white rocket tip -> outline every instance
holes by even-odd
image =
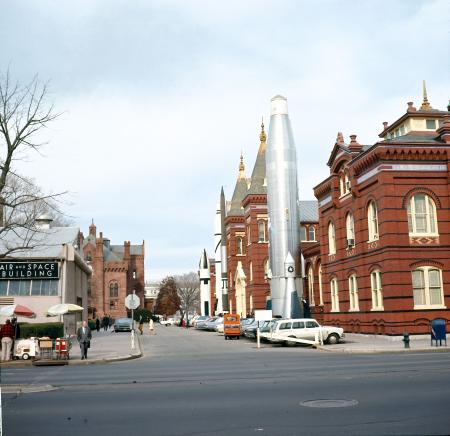
[[[271,99],[271,115],[282,114],[288,114],[287,99],[281,95],[277,95]]]
[[[295,261],[293,257],[290,252],[288,252],[285,259],[285,264],[295,264]]]

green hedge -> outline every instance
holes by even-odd
[[[46,336],[55,339],[59,337],[64,337],[64,328],[63,323],[58,322],[54,323],[34,323],[36,324],[28,323],[24,324],[20,322],[20,335],[22,338],[37,337],[44,337]]]

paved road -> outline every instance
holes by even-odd
[[[245,340],[227,341],[213,333],[159,326],[156,336],[143,336],[143,344],[146,357],[137,360],[103,365],[2,370],[2,383],[51,384],[59,389],[47,392],[3,396],[4,435],[66,435],[105,434],[109,436],[138,434],[157,435],[297,435],[448,434],[450,427],[448,408],[450,401],[450,353],[359,355],[337,354],[304,348],[269,347],[257,350],[254,343]],[[304,402],[316,400],[351,400],[349,407],[306,407]],[[322,402],[311,405],[337,405]]]

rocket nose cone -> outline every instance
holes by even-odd
[[[277,95],[271,99],[271,115],[282,114],[288,114],[287,99],[281,95]]]

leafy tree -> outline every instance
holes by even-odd
[[[155,305],[155,312],[160,315],[169,316],[175,314],[180,308],[181,301],[177,291],[177,287],[174,278],[169,276],[164,279],[161,283],[159,293]]]

